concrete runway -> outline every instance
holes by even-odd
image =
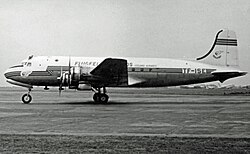
[[[241,95],[188,95],[168,94],[173,90],[165,88],[159,90],[145,89],[109,89],[110,100],[109,104],[96,104],[92,102],[92,92],[75,92],[73,91],[63,92],[61,97],[58,96],[58,92],[53,90],[47,91],[36,90],[32,91],[33,100],[31,104],[26,105],[21,103],[21,97],[26,91],[25,89],[21,90],[16,90],[16,88],[0,88],[0,134],[55,134],[78,135],[117,135],[140,136],[201,137],[250,138],[250,97]]]

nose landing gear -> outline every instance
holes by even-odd
[[[31,89],[29,89],[28,93],[23,95],[22,98],[23,103],[25,104],[29,104],[32,100],[32,96],[30,95]]]

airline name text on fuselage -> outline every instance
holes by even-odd
[[[99,65],[99,62],[93,61],[77,61],[73,64],[76,66],[95,66]]]
[[[75,61],[74,64],[76,66],[98,66],[100,63],[101,62],[91,61]],[[137,64],[133,64],[132,62],[128,62],[127,65],[129,67],[157,67],[157,65],[151,65]]]

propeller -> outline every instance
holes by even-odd
[[[68,74],[68,89],[70,87],[71,81],[71,57],[69,55],[69,61]]]
[[[59,92],[59,96],[61,96],[61,92],[63,84],[63,77],[62,68],[61,66],[60,75],[60,79]]]
[[[71,81],[71,57],[69,57],[68,72],[63,73],[62,67],[61,66],[60,75],[60,79],[59,92],[59,96],[61,96],[61,92],[63,89],[63,85],[64,83],[65,85],[65,90],[66,88],[66,86],[70,87]],[[68,85],[67,85],[65,83],[65,80],[66,81]]]

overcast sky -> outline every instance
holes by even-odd
[[[46,55],[51,56],[56,55],[116,57],[138,57],[195,58],[205,54],[211,47],[216,33],[223,28],[231,29],[236,31],[238,39],[238,44],[241,69],[250,73],[250,0],[194,0],[190,1],[184,0],[69,0],[0,0],[0,75],[0,85],[4,86],[9,85],[5,80],[3,73],[8,67],[19,63],[30,55]],[[250,84],[250,74],[243,77],[229,80],[224,84],[229,84],[233,83],[239,85]]]

